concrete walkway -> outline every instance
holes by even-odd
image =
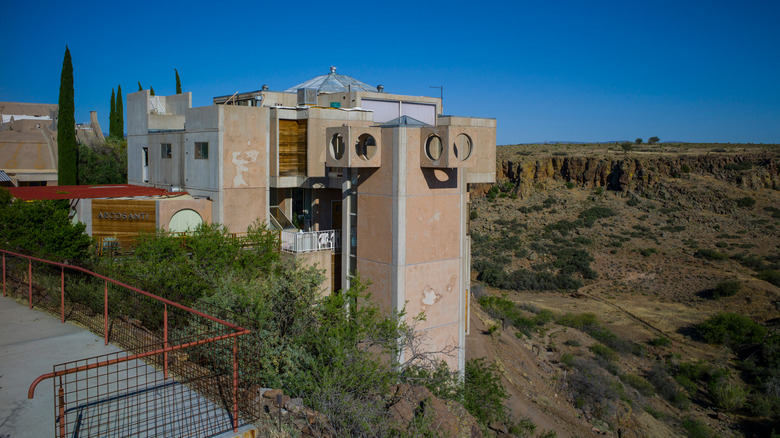
[[[53,371],[53,365],[120,351],[118,347],[111,345],[105,346],[103,339],[80,327],[68,323],[62,324],[58,319],[38,310],[31,310],[10,298],[0,296],[0,438],[55,437],[53,382],[47,379],[38,385],[34,399],[28,400],[27,394],[30,384],[39,376]]]

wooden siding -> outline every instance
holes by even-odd
[[[154,232],[157,226],[156,221],[156,215],[155,200],[118,200],[92,199],[92,234],[95,238],[115,237],[122,247],[127,248],[134,245],[135,239],[140,232]]]
[[[284,176],[301,175],[305,176],[307,173],[307,120],[279,120],[279,175]]]

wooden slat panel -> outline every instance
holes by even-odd
[[[279,120],[279,175],[305,175],[307,170],[306,164],[307,138],[307,125],[306,120]]]

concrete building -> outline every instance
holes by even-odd
[[[53,186],[58,185],[58,154],[57,131],[58,105],[10,102],[0,102],[0,187]],[[81,123],[75,125],[77,141],[83,145],[101,144],[105,140],[97,119],[97,112],[90,111],[90,123]]]
[[[20,186],[37,186],[56,185],[58,177],[57,154],[57,132],[56,123],[59,105],[6,102],[0,102],[0,185],[9,187]]]
[[[127,95],[128,147],[128,183],[185,190],[195,198],[212,199],[211,220],[225,224],[232,232],[242,232],[258,218],[281,230],[283,248],[306,262],[316,262],[332,275],[330,290],[344,289],[356,273],[372,281],[371,294],[384,310],[405,308],[410,317],[425,312],[426,320],[419,325],[432,352],[453,346],[456,355],[446,358],[452,367],[463,369],[465,362],[465,338],[468,328],[470,273],[469,204],[467,184],[495,182],[496,120],[441,115],[441,99],[388,93],[350,77],[338,74],[333,66],[329,73],[282,91],[272,91],[265,85],[258,91],[215,97],[211,106],[192,108],[190,93],[152,97],[147,89]]]

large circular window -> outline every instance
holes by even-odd
[[[441,156],[443,152],[443,146],[442,141],[440,137],[432,133],[428,138],[426,142],[425,151],[428,158],[434,161],[438,160]]]
[[[469,136],[465,134],[459,134],[456,138],[454,145],[454,152],[456,157],[457,157],[462,161],[468,159],[472,152],[472,142]]]
[[[345,151],[344,140],[342,135],[337,133],[333,135],[330,144],[330,152],[333,158],[337,160],[341,159]]]
[[[369,160],[376,154],[377,146],[375,138],[369,134],[364,134],[358,137],[358,142],[356,148],[357,155],[361,158],[365,160]]]
[[[175,213],[171,218],[169,222],[168,229],[169,232],[186,232],[195,230],[199,225],[203,223],[202,217],[196,211],[189,209],[183,209]]]

